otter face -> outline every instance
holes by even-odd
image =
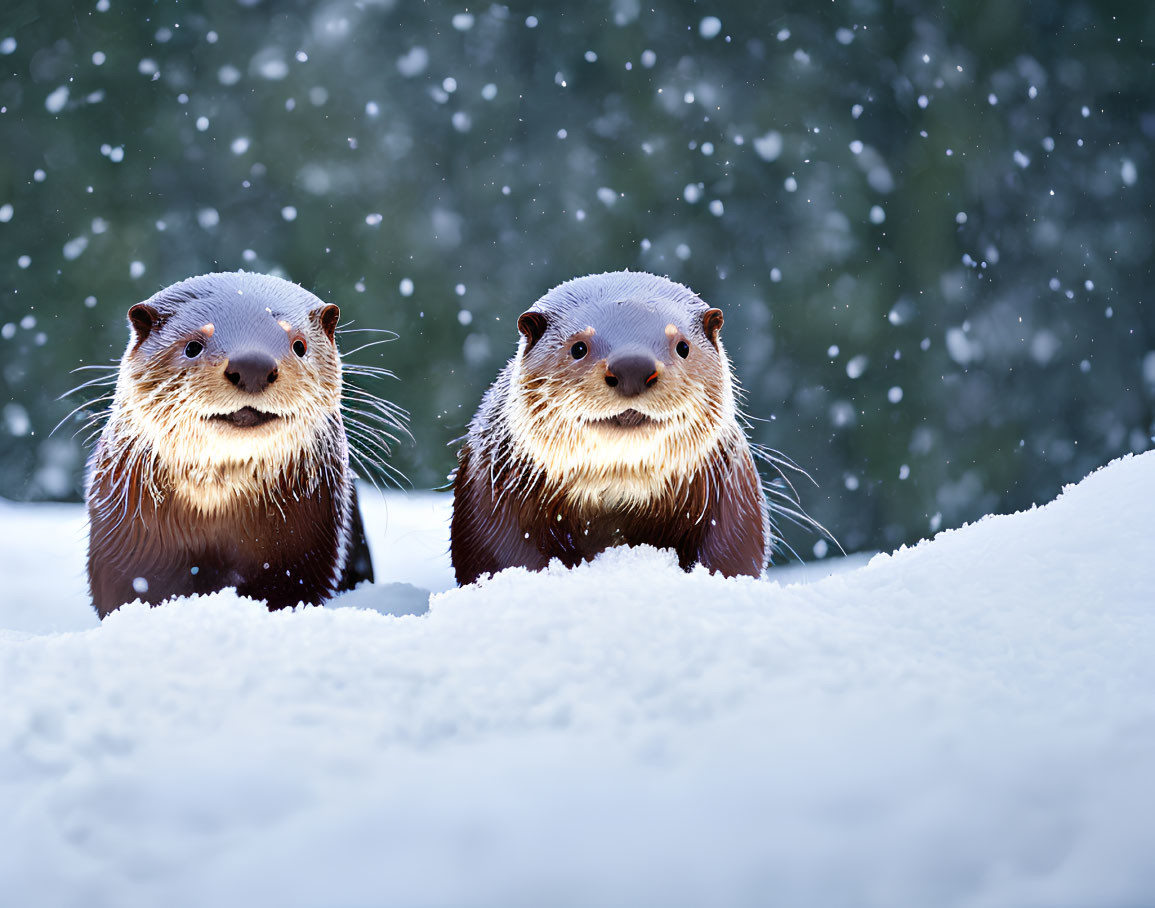
[[[537,466],[566,486],[571,497],[601,500],[610,493],[639,503],[692,476],[725,433],[737,431],[728,361],[719,338],[723,315],[679,284],[649,275],[625,272],[577,279],[552,290],[518,320],[523,339],[513,368],[511,417],[520,428],[513,434]]]
[[[149,446],[155,458],[189,487],[189,493],[212,498],[203,486],[224,482],[231,471],[279,474],[294,460],[299,462],[311,441],[333,436],[324,428],[339,415],[342,371],[334,337],[340,310],[287,281],[263,275],[239,273],[206,275],[178,283],[128,310],[132,336],[122,363],[113,418],[130,420],[132,432]]]

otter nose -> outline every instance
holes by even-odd
[[[658,365],[653,357],[639,354],[626,354],[610,358],[606,366],[605,382],[619,394],[626,397],[635,397],[656,384],[658,380]]]
[[[277,380],[278,375],[277,362],[271,355],[258,351],[249,351],[230,358],[226,366],[225,373],[226,379],[240,390],[251,393],[260,393]]]

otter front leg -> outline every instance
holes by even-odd
[[[99,617],[103,619],[124,604],[138,600],[154,605],[166,599],[195,593],[194,579],[185,563],[178,565],[122,559],[117,561],[105,560],[106,552],[97,548],[89,558],[89,581],[93,604]]]
[[[166,525],[167,509],[134,485],[125,490],[97,479],[89,490],[87,508],[89,523],[89,539],[87,559],[89,586],[94,606],[101,620],[122,605],[138,599],[153,605],[173,595],[185,595],[194,592],[195,580],[183,551],[176,551]],[[103,448],[99,446],[94,459],[102,456]]]
[[[710,510],[708,522],[693,560],[727,577],[743,575],[758,577],[765,567],[770,539],[768,519],[758,473],[748,452],[741,451],[726,480],[719,484],[719,490]]]
[[[459,454],[459,464],[454,480],[454,498],[451,523],[451,558],[458,584],[463,585],[473,582],[486,573],[492,574],[509,567],[520,566],[533,570],[544,568],[547,561],[532,541],[534,534],[522,526],[517,508],[512,505],[508,495],[497,497],[491,484],[488,463],[473,464],[474,455],[467,441]]]

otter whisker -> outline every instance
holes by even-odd
[[[406,410],[384,399],[356,387],[346,385],[347,397],[353,399],[359,404],[363,404],[380,413],[392,423],[397,429],[408,432],[407,426],[409,415]],[[346,400],[346,405],[350,406],[350,401]]]
[[[59,421],[49,433],[48,437],[52,437],[55,432],[66,422],[78,413],[87,408],[100,403],[111,401],[115,398],[113,394],[107,394],[84,402],[74,408],[64,417]],[[99,414],[108,413],[108,408],[101,408]],[[83,424],[73,436],[73,437],[85,428]]]
[[[349,417],[356,418],[372,431],[380,432],[394,442],[398,442],[403,437],[412,441],[412,436],[406,423],[398,419],[391,414],[374,409],[366,409],[361,406],[351,406],[346,404],[342,411]]]
[[[817,487],[817,482],[801,467],[790,458],[781,452],[763,445],[752,445],[751,447],[757,457],[778,468],[779,474],[783,468],[799,473]]]
[[[349,351],[342,351],[342,356],[345,357],[355,355],[367,349],[391,342],[395,340],[396,336],[368,342]]]
[[[383,478],[393,478],[394,482],[407,484],[408,480],[401,471],[393,467],[385,460],[391,452],[387,444],[380,440],[379,435],[368,430],[354,420],[346,419],[346,433],[349,439],[350,454],[356,453],[363,467],[366,460],[373,465],[373,471],[381,473]]]
[[[116,374],[120,368],[120,363],[114,360],[107,363],[97,364],[88,364],[75,367],[68,371],[72,374],[84,371],[104,371]]]
[[[345,381],[343,384],[343,391],[350,393],[354,393],[367,398],[379,401],[395,409],[402,414],[407,413],[404,409],[385,398],[368,388],[355,382]]]
[[[776,535],[773,541],[773,546],[775,550],[781,551],[784,549],[786,553],[797,561],[803,564],[804,560],[797,552],[783,537]]]
[[[372,424],[379,425],[387,430],[397,432],[413,441],[409,426],[409,415],[407,411],[384,401],[360,395],[346,395],[342,402],[342,411],[362,417]]]
[[[351,419],[346,419],[346,433],[348,437],[357,439],[369,450],[378,451],[383,459],[389,456],[391,450],[386,442],[382,440],[381,436],[368,430],[360,424]]]
[[[386,416],[400,426],[408,423],[409,415],[405,409],[379,397],[366,393],[358,393],[358,389],[354,389],[345,395],[345,402],[347,406],[355,403],[360,406],[365,406]],[[348,391],[350,386],[345,386]]]
[[[787,521],[804,530],[815,533],[829,540],[836,546],[841,554],[845,556],[847,553],[835,536],[823,525],[808,514],[802,511],[775,505],[772,510],[776,514],[781,514]]]
[[[369,467],[362,459],[360,455],[351,445],[348,452],[349,459],[357,468],[357,472],[358,478],[363,479],[370,483],[378,492],[382,491],[375,474],[378,470],[376,463]]]
[[[398,469],[388,463],[378,459],[359,447],[358,443],[351,443],[349,447],[349,457],[357,464],[362,476],[376,488],[382,490],[377,480],[401,488],[410,485],[408,478]]]
[[[372,378],[393,379],[397,377],[392,371],[382,367],[365,364],[358,364],[342,363],[342,373],[345,375],[353,375]]]
[[[383,335],[387,336],[387,340],[397,340],[401,336],[397,333],[388,329],[376,328],[358,328],[339,326],[336,332],[340,335],[360,333],[370,333]],[[343,351],[342,356],[349,355]],[[355,322],[348,322],[349,326]]]
[[[807,472],[779,453],[760,445],[751,445],[751,449],[755,457],[773,468],[778,477],[788,486],[796,500],[798,496],[797,490],[784,471],[789,469],[799,473],[816,486],[817,485]]]
[[[117,379],[117,375],[115,373],[88,380],[60,394],[56,399],[62,400],[80,391],[91,387],[112,386],[116,384]]]
[[[345,413],[346,419],[346,426],[356,428],[362,434],[371,439],[379,440],[386,453],[392,453],[386,441],[400,444],[400,437],[387,430],[395,428],[407,435],[408,433],[404,426],[398,426],[374,414],[366,414],[354,409],[347,408]]]

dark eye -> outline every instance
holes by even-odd
[[[574,344],[571,348],[571,354],[575,360],[579,360],[586,356],[588,349],[587,345],[583,342],[579,341]]]
[[[680,340],[676,346],[676,351],[681,358],[687,358],[691,349],[685,340]]]
[[[303,357],[307,351],[307,347],[305,341],[302,339],[297,339],[292,346],[294,353],[299,357]]]
[[[193,340],[187,343],[184,349],[184,353],[186,357],[191,359],[196,357],[204,350],[204,346],[201,342]]]

